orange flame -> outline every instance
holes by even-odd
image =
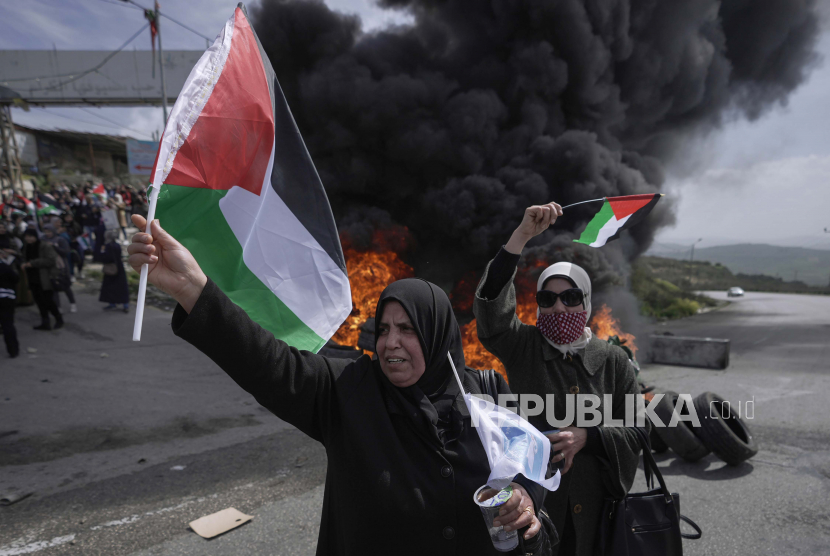
[[[408,230],[403,228],[399,229],[376,230],[373,235],[372,244],[376,250],[360,251],[354,248],[347,237],[341,238],[350,284],[353,306],[353,310],[332,339],[339,344],[356,347],[360,333],[360,326],[367,318],[374,317],[377,301],[384,288],[389,284],[397,280],[414,276],[413,269],[399,258],[397,251],[401,251],[405,248]]]
[[[409,238],[408,231],[404,226],[375,231],[372,240],[373,250],[363,251],[354,248],[348,237],[341,237],[351,287],[353,310],[332,339],[342,345],[357,346],[361,324],[374,315],[377,301],[384,288],[393,281],[414,276],[413,268],[401,260],[397,252],[405,251]],[[540,269],[546,265],[537,259],[518,271],[515,281],[517,303],[516,312],[521,321],[528,324],[535,324],[537,307],[535,299],[536,282]],[[494,355],[487,351],[478,339],[476,321],[474,319],[461,327],[461,332],[466,365],[479,369],[494,369],[507,379],[504,366]],[[598,338],[605,340],[614,335],[626,341],[625,345],[636,355],[635,337],[620,330],[618,322],[611,315],[611,310],[607,305],[603,305],[588,324]],[[478,278],[473,274],[468,274],[456,285],[450,297],[457,313],[470,313]]]
[[[599,339],[606,340],[612,336],[618,336],[621,340],[625,340],[624,345],[630,349],[636,358],[637,348],[635,344],[636,336],[621,331],[618,321],[612,317],[612,313],[611,308],[603,304],[591,319],[589,325],[593,332]]]

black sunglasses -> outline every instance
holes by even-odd
[[[578,288],[571,288],[557,294],[553,291],[545,290],[538,291],[536,295],[536,301],[539,307],[544,308],[549,308],[554,306],[558,298],[561,299],[563,304],[567,307],[575,307],[583,303],[584,299],[584,294],[582,290]]]

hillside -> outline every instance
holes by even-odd
[[[799,281],[810,286],[827,286],[830,281],[830,254],[827,250],[777,246],[765,244],[735,244],[695,249],[694,255],[695,261],[707,261],[714,264],[718,263],[728,268],[733,274],[764,275],[788,281]],[[688,247],[667,244],[654,246],[647,254],[679,260],[688,261],[690,253]],[[688,274],[688,265],[685,272]]]
[[[669,258],[644,256],[637,260],[633,266],[632,281],[632,288],[640,300],[647,301],[637,289],[638,280],[662,281],[675,286],[678,291],[703,290],[725,290],[736,285],[748,291],[788,292],[795,293],[830,293],[830,289],[826,285],[818,286],[811,286],[801,281],[786,281],[781,278],[760,274],[734,273],[723,264],[696,260],[691,266],[688,260],[680,260]]]

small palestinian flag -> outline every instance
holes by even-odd
[[[323,346],[353,309],[346,266],[333,215],[322,184],[286,102],[273,69],[247,17],[244,6],[240,3],[211,47],[205,53],[189,75],[167,122],[152,173],[152,187],[158,188],[157,216],[163,227],[190,250],[206,274],[257,323],[294,347],[316,352]]]
[[[92,189],[92,193],[99,196],[100,198],[105,199],[106,199],[107,195],[107,193],[103,183],[100,183]]]
[[[632,227],[642,221],[654,207],[663,195],[659,194],[638,195],[605,198],[601,209],[588,224],[586,228],[575,242],[586,244],[592,247],[600,247],[613,240],[618,239],[621,231]]]

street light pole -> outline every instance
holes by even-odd
[[[702,237],[695,242],[691,246],[690,264],[689,269],[689,287],[692,291],[692,275],[694,255],[694,251],[696,244],[702,241]]]

